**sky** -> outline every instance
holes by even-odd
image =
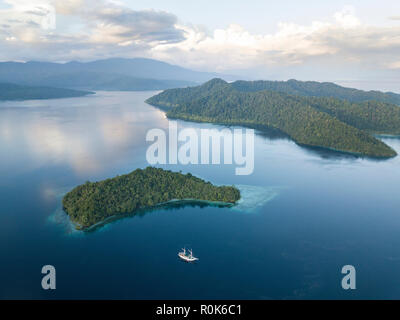
[[[376,80],[389,81],[400,81],[400,0],[363,0],[335,1],[305,0],[301,1],[287,0],[272,1],[252,0],[243,1],[229,0],[204,0],[200,1],[186,0],[22,0],[0,0],[0,61],[23,61],[34,60],[63,62],[73,60],[87,61],[112,57],[144,57],[156,59],[196,70],[211,71],[251,78],[330,80],[334,79],[368,81]]]

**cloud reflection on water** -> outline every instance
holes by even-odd
[[[4,102],[0,104],[1,119],[0,124],[0,145],[2,150],[9,150],[1,161],[11,163],[17,158],[22,158],[15,153],[24,153],[24,158],[30,160],[24,167],[37,167],[67,163],[77,174],[90,172],[94,173],[100,171],[106,165],[110,165],[110,161],[117,160],[116,154],[122,154],[134,148],[140,148],[144,146],[149,120],[154,127],[167,127],[167,121],[162,112],[146,105],[143,101],[153,93],[134,94],[128,93],[117,94],[100,92],[93,97],[87,98],[63,99],[42,101]]]

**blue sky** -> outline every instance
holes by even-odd
[[[13,60],[17,61],[42,60],[62,62],[72,60],[84,61],[114,57],[144,57],[156,59],[194,69],[241,75],[252,78],[269,78],[282,79],[291,78],[325,80],[340,78],[344,80],[393,79],[400,80],[400,0],[386,0],[320,1],[314,0],[293,1],[286,0],[272,1],[250,0],[246,1],[210,0],[196,1],[162,0],[0,0],[0,61]]]
[[[172,12],[178,16],[183,22],[206,25],[210,28],[222,28],[232,23],[237,23],[242,25],[247,29],[253,32],[270,32],[275,31],[278,23],[282,21],[287,21],[304,24],[317,19],[326,19],[330,17],[332,13],[350,5],[354,7],[361,18],[380,25],[393,23],[387,18],[396,14],[400,16],[400,1],[396,0],[387,1],[365,0],[352,1],[346,0],[325,1],[323,0],[304,0],[300,1],[292,0],[251,0],[243,1],[221,0],[188,1],[176,0],[150,0],[146,1],[128,0],[120,1],[133,9],[139,10],[148,9],[157,9]]]

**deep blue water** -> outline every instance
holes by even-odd
[[[74,232],[61,208],[61,195],[79,184],[111,177],[147,166],[145,152],[149,144],[145,140],[146,132],[152,128],[168,128],[168,121],[163,112],[143,103],[153,92],[139,93],[98,92],[95,96],[69,99],[0,103],[0,298],[56,298],[191,299],[195,298],[254,299],[303,299],[400,298],[400,157],[384,161],[369,160],[303,148],[286,139],[257,134],[255,141],[255,171],[251,176],[236,176],[231,165],[166,165],[162,168],[192,173],[217,184],[239,185],[245,196],[244,203],[236,208],[201,207],[165,208],[118,220],[90,233]],[[54,265],[57,272],[57,290],[44,292],[41,287],[41,267],[48,264]],[[344,291],[341,287],[341,268],[349,263],[357,269],[357,291]],[[178,260],[177,253],[184,246],[191,247],[200,260],[197,264],[186,264]],[[178,121],[179,128],[223,128],[217,126]],[[387,143],[400,152],[400,139],[383,139]]]

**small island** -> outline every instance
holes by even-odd
[[[75,188],[63,197],[63,208],[77,228],[85,230],[113,216],[135,212],[137,210],[151,208],[177,200],[182,200],[215,202],[227,205],[234,205],[240,198],[240,191],[232,186],[216,186],[190,174],[184,174],[151,167],[144,169],[138,169],[128,174],[98,182],[88,182]]]

